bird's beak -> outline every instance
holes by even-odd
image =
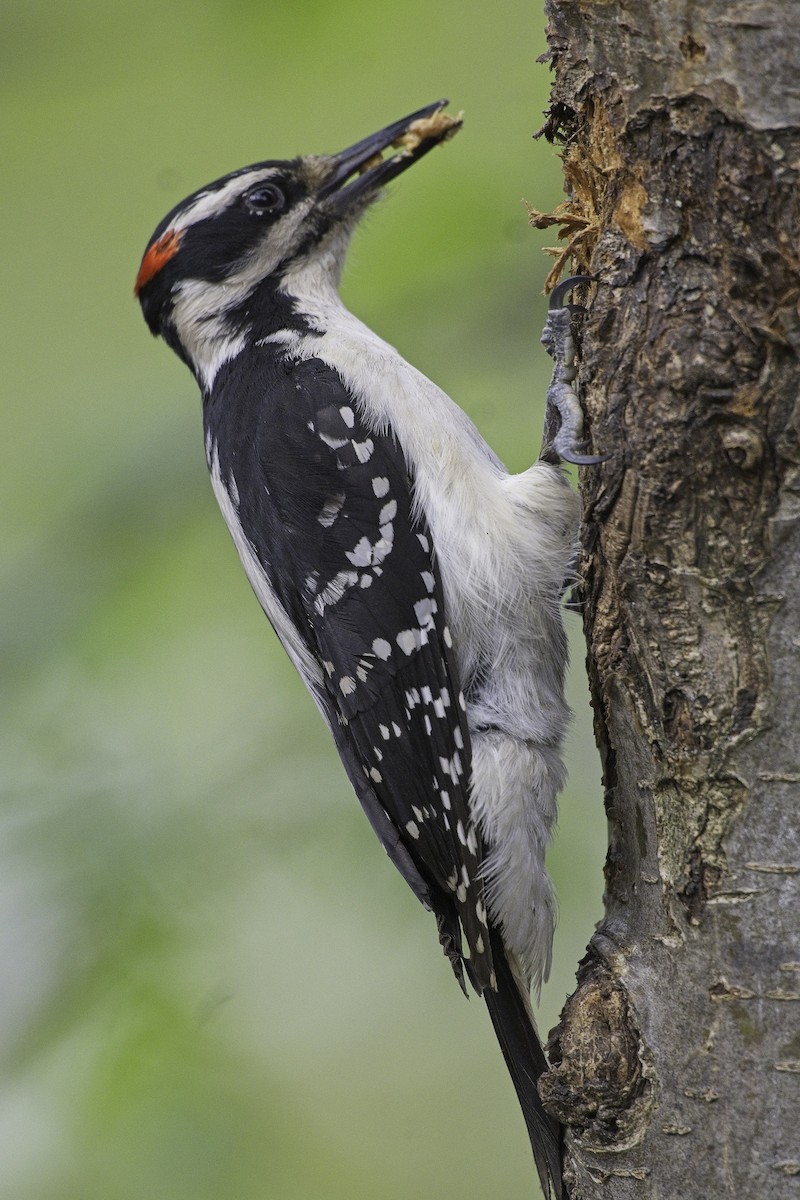
[[[448,100],[440,100],[388,126],[329,159],[332,173],[319,190],[319,197],[326,200],[327,206],[342,214],[357,200],[385,185],[437,145],[455,135],[462,123],[461,116],[453,118],[443,112]],[[384,159],[383,151],[394,148],[396,152]]]

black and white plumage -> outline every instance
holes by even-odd
[[[558,603],[575,554],[576,500],[557,465],[540,460],[522,475],[510,476],[457,405],[344,308],[336,289],[350,236],[362,212],[383,186],[456,129],[438,102],[335,155],[256,164],[216,181],[179,204],[158,227],[143,258],[136,289],[148,324],[188,363],[202,389],[207,454],[214,490],[255,593],[326,721],[354,789],[387,853],[421,902],[435,913],[441,943],[463,988],[465,974],[485,999],[523,1109],[544,1192],[561,1196],[559,1129],[541,1106],[535,1082],[546,1066],[531,1014],[529,993],[549,972],[555,901],[543,861],[564,776],[559,747],[568,716],[563,694],[566,647]],[[563,413],[572,403],[560,332],[554,331],[558,375],[552,397]]]

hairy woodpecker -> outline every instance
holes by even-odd
[[[346,310],[336,290],[350,237],[363,212],[388,182],[459,128],[440,100],[334,155],[261,162],[230,173],[189,196],[162,220],[146,249],[135,287],[146,321],[191,368],[202,391],[206,450],[214,491],[253,589],[324,718],[357,796],[387,854],[438,925],[440,942],[464,991],[464,971],[484,998],[521,1104],[545,1194],[561,1197],[560,1130],[542,1107],[535,1082],[547,1065],[536,1033],[529,998],[550,970],[555,896],[543,862],[565,773],[559,750],[568,717],[563,688],[567,649],[558,605],[576,553],[577,500],[555,461],[541,459],[520,475],[510,475],[463,412],[437,387]],[[597,461],[572,450],[580,432],[580,410],[571,386],[570,308],[561,302],[574,280],[559,287],[543,339],[557,363],[548,399],[561,418],[547,458]]]

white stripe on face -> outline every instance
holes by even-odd
[[[256,183],[263,182],[280,174],[280,167],[269,167],[244,172],[229,179],[221,187],[201,192],[190,207],[186,209],[176,217],[171,226],[174,231],[182,230],[202,220],[220,215],[239,196]]]

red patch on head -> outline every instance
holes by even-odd
[[[142,261],[135,283],[134,293],[137,297],[142,289],[151,281],[178,250],[183,236],[183,231],[170,229],[157,240],[149,246]]]

